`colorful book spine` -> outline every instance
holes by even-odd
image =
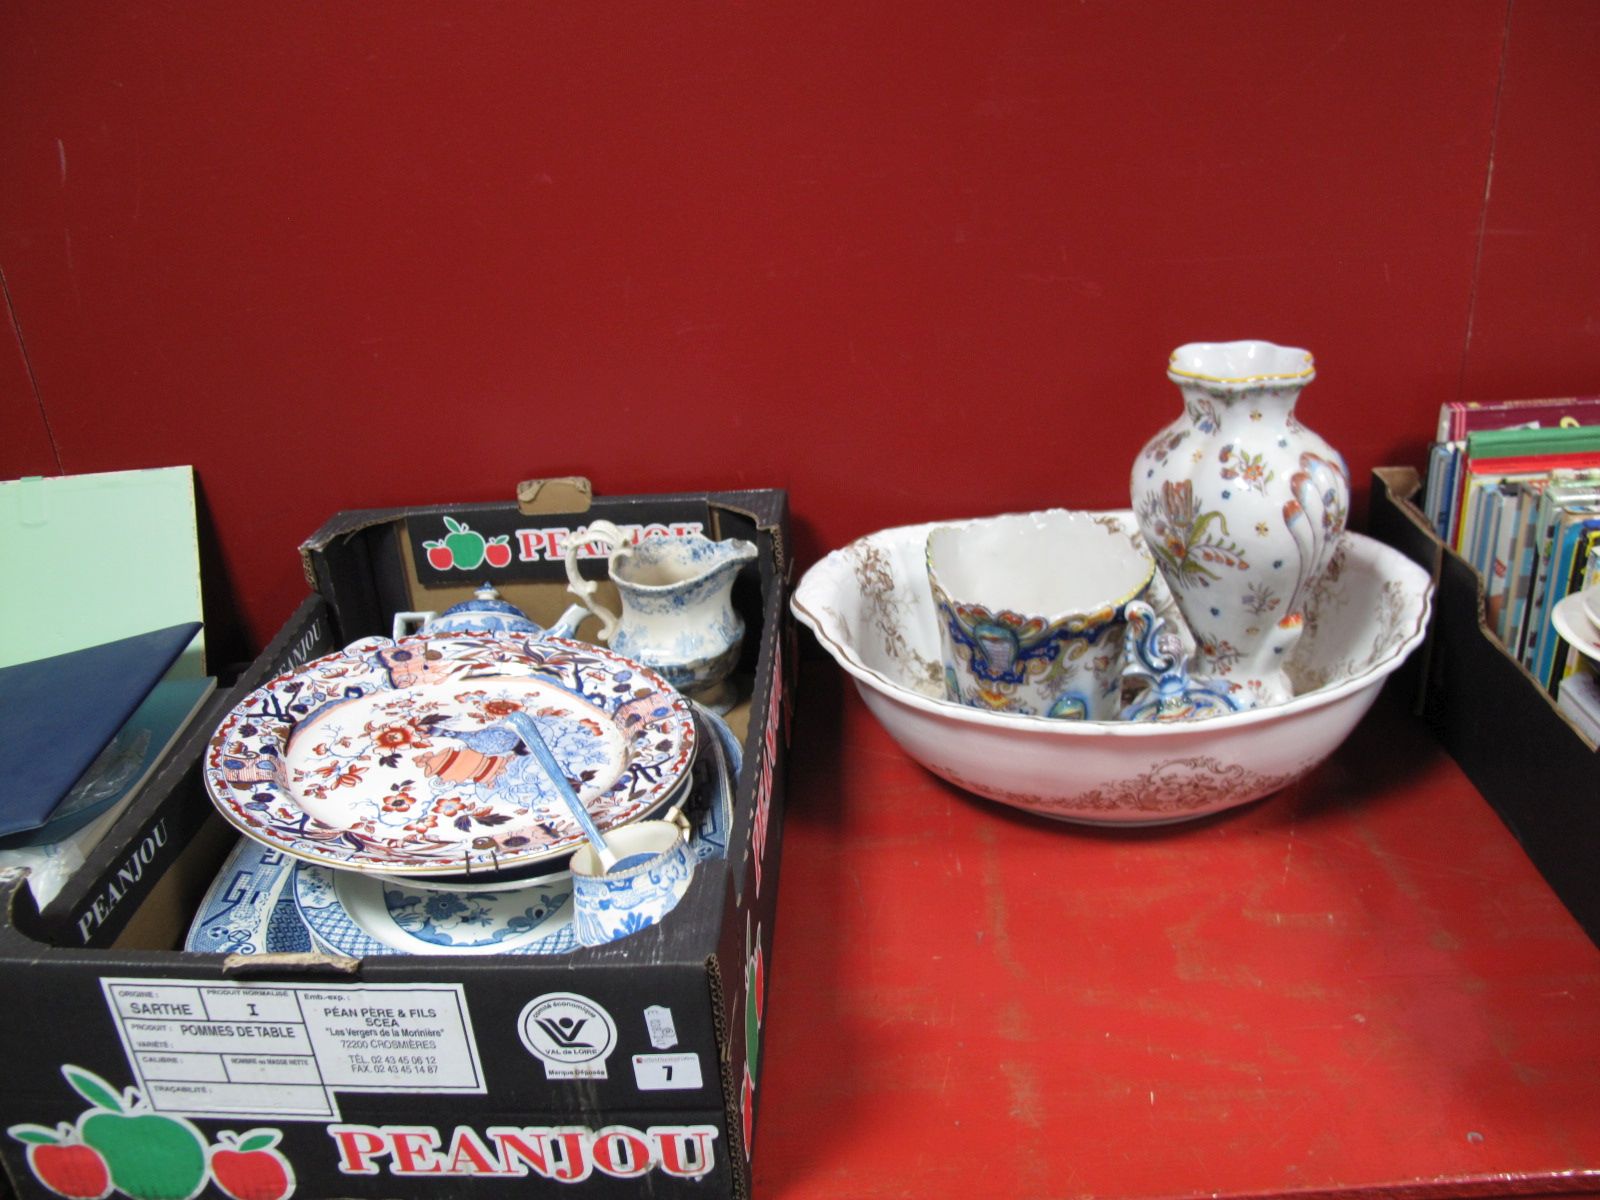
[[[1529,480],[1557,474],[1569,475],[1576,470],[1600,470],[1600,451],[1577,454],[1547,454],[1527,458],[1469,459],[1461,475],[1461,493],[1456,501],[1456,510],[1450,542],[1458,554],[1465,555],[1477,531],[1477,521],[1482,513],[1482,507],[1476,507],[1478,493],[1508,480]]]
[[[1511,555],[1511,568],[1506,599],[1498,632],[1503,645],[1514,653],[1521,644],[1533,583],[1537,552],[1536,532],[1540,502],[1547,480],[1532,480],[1522,486],[1516,516],[1516,529]]]
[[[1519,515],[1519,507],[1527,490],[1525,481],[1503,483],[1497,490],[1483,573],[1485,592],[1485,624],[1503,640],[1502,630],[1512,576],[1512,555]]]

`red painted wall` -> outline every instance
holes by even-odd
[[[1256,336],[1308,346],[1322,371],[1302,402],[1303,419],[1344,450],[1361,489],[1373,464],[1420,460],[1438,403],[1458,396],[1539,395],[1600,388],[1595,186],[1600,180],[1600,11],[1587,0],[1024,4],[614,4],[70,5],[18,0],[0,10],[0,256],[11,328],[0,342],[0,476],[189,463],[197,466],[246,641],[258,647],[304,593],[294,546],[335,509],[503,496],[521,478],[581,471],[607,492],[766,485],[790,488],[801,560],[889,523],[1056,504],[1095,507],[1125,503],[1128,463],[1147,435],[1177,412],[1165,355],[1183,341]]]

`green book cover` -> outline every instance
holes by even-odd
[[[1600,425],[1585,425],[1544,428],[1521,428],[1477,431],[1468,435],[1466,456],[1469,461],[1494,458],[1514,458],[1581,453],[1600,450]]]
[[[185,466],[92,474],[0,480],[0,667],[49,657],[203,618],[193,470]],[[203,632],[187,650],[173,674],[191,678],[205,677]]]

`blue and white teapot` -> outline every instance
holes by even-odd
[[[394,618],[392,635],[395,640],[418,633],[433,634],[467,632],[490,632],[549,637],[574,637],[579,624],[589,615],[582,605],[573,605],[566,609],[554,624],[547,628],[540,626],[514,605],[503,599],[492,584],[485,582],[476,590],[474,598],[451,606],[442,612],[397,612]]]

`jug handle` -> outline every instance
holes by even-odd
[[[583,579],[577,567],[577,554],[580,546],[596,541],[605,542],[612,547],[610,560],[630,549],[629,541],[617,526],[602,518],[591,523],[583,535],[569,538],[565,547],[564,560],[568,583],[567,591],[601,621],[600,640],[609,643],[620,622],[619,617],[593,598],[599,583]]]
[[[1122,682],[1143,685],[1143,693],[1120,711],[1118,719],[1136,721],[1174,721],[1241,710],[1241,705],[1222,682],[1190,674],[1178,637],[1165,633],[1166,622],[1148,602],[1137,600],[1127,603]]]

